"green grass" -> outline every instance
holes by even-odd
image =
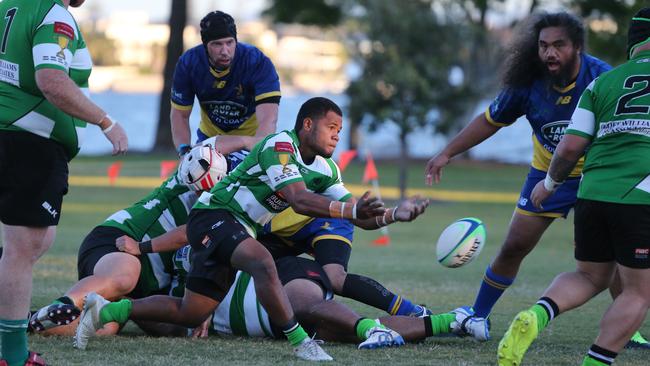
[[[504,237],[514,204],[493,204],[434,202],[422,217],[413,223],[390,226],[392,243],[385,247],[373,247],[371,243],[380,233],[360,230],[356,233],[350,271],[373,277],[392,289],[418,302],[425,303],[435,312],[444,312],[462,305],[471,305],[485,268],[498,249]],[[492,341],[480,344],[468,339],[434,338],[398,349],[358,351],[354,345],[327,343],[326,349],[338,362],[346,364],[469,365],[495,365],[497,344],[515,313],[533,304],[557,273],[574,269],[571,219],[556,222],[545,235],[538,247],[526,260],[514,286],[504,295],[492,314]],[[288,344],[283,341],[215,337],[207,340],[171,339],[145,337],[135,326],[128,326],[121,336],[92,340],[86,353],[73,349],[71,338],[33,336],[30,340],[31,348],[43,353],[48,362],[55,365],[184,365],[205,363],[214,364],[302,364],[293,358]],[[76,255],[78,246],[86,233],[115,210],[126,206],[148,193],[146,189],[101,188],[72,186],[64,202],[63,214],[55,245],[36,265],[33,306],[42,306],[59,296],[76,281]],[[527,365],[578,365],[597,334],[599,319],[611,301],[604,293],[579,310],[562,315],[549,326],[532,346],[525,359]],[[487,226],[487,244],[480,256],[466,267],[451,269],[442,267],[435,261],[435,240],[444,227],[456,219],[466,216],[480,217]],[[517,193],[527,171],[527,167],[455,162],[445,170],[440,189],[459,190],[479,190]],[[154,176],[158,174],[158,161],[166,157],[136,157],[125,158],[122,174],[128,176]],[[71,165],[71,175],[103,175],[112,158],[77,158]],[[648,353],[626,350],[618,358],[617,365],[648,365]],[[409,165],[409,187],[424,188],[422,173],[425,162],[414,162]],[[394,185],[398,181],[396,164],[378,164],[382,185]],[[346,183],[359,183],[362,173],[361,164],[352,164],[344,174]],[[381,312],[343,299],[364,316],[380,316]],[[65,211],[66,205],[89,207],[93,209]],[[650,327],[646,326],[641,330],[650,336]]]

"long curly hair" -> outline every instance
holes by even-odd
[[[544,76],[545,68],[538,55],[538,41],[540,30],[549,27],[563,27],[566,31],[575,48],[584,49],[585,39],[585,30],[582,21],[574,15],[565,12],[551,13],[543,12],[532,15],[516,28],[515,37],[507,50],[507,54],[503,69],[502,82],[505,87],[525,87],[531,85],[534,80]]]

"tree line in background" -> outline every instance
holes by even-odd
[[[400,1],[362,0],[272,0],[263,15],[269,17],[272,23],[294,23],[323,28],[338,27],[343,30],[345,43],[352,61],[360,67],[360,76],[351,82],[346,92],[349,102],[347,113],[352,126],[351,146],[355,146],[355,132],[360,124],[365,124],[372,130],[389,120],[399,126],[401,161],[408,161],[406,136],[417,127],[431,126],[436,131],[442,133],[455,133],[470,119],[474,104],[499,87],[499,69],[504,43],[515,23],[503,29],[491,29],[485,20],[488,11],[503,11],[504,0],[406,0]],[[567,9],[583,17],[588,31],[588,52],[615,65],[625,62],[626,32],[630,17],[648,2],[643,0],[565,0],[560,3]],[[158,150],[172,148],[169,115],[169,96],[174,64],[182,52],[182,32],[187,21],[187,0],[172,0],[172,10],[169,22],[171,33],[164,72],[165,83],[160,102],[159,126],[155,145]],[[400,189],[404,195],[407,177],[406,164],[400,164]],[[528,5],[528,14],[545,4],[545,0],[532,0]],[[590,26],[594,21],[599,22],[597,26]]]

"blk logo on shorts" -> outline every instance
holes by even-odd
[[[58,212],[53,208],[49,202],[45,201],[42,203],[42,207],[55,219],[58,214]]]
[[[644,248],[636,248],[635,251],[635,259],[648,259],[649,253],[650,255],[650,249]]]

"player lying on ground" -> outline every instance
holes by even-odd
[[[385,316],[375,320],[362,317],[345,305],[334,300],[331,285],[322,267],[312,260],[300,257],[283,257],[275,261],[278,274],[298,319],[308,331],[316,333],[322,339],[331,341],[359,343],[359,349],[369,349],[402,345],[405,341],[418,341],[434,335],[449,333],[456,319],[454,314],[446,313],[418,318],[402,316]],[[203,337],[211,333],[242,336],[282,338],[282,332],[269,321],[268,315],[257,299],[255,291],[254,281],[248,273],[238,271],[234,282],[224,299],[207,320],[195,332],[196,336]],[[190,267],[191,248],[187,246],[178,250],[175,256],[176,278],[176,292],[184,286],[184,280]],[[87,300],[97,303],[98,310],[110,302],[91,292]],[[163,330],[156,333],[162,335]]]
[[[71,324],[79,314],[84,298],[88,292],[94,291],[111,300],[116,300],[123,297],[138,298],[167,292],[172,280],[173,251],[187,243],[184,229],[190,209],[197,199],[197,194],[180,179],[177,172],[148,195],[133,205],[113,214],[89,233],[83,241],[79,249],[77,266],[79,281],[61,297],[33,314],[30,320],[30,327],[35,331],[42,331],[58,325]],[[222,178],[227,166],[236,166],[243,157],[239,154],[229,154],[226,158],[209,148],[194,151],[194,161],[181,170],[193,170],[200,169],[204,174],[197,178],[193,184],[199,186],[209,181],[211,185]],[[122,252],[117,248],[135,240],[142,241],[140,247],[144,255],[136,257]],[[73,334],[75,326],[56,328],[56,334]],[[201,152],[211,162],[205,170],[199,161]]]

